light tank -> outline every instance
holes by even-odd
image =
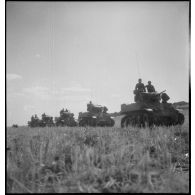
[[[143,127],[150,126],[148,127],[157,126],[168,126],[182,124],[184,123],[184,115],[174,108],[172,104],[166,102],[170,99],[168,95],[164,91],[160,93],[154,92],[147,93],[145,92],[139,92],[135,90],[134,89],[135,99],[135,103],[127,104],[122,104],[120,113],[125,116],[121,119],[121,127],[134,126]]]
[[[28,121],[28,126],[31,127],[50,127],[54,126],[53,117],[49,116],[44,113],[43,115],[42,113],[42,117],[40,120],[37,116],[37,115],[31,117],[31,121]]]
[[[91,104],[93,103],[91,101],[88,105],[87,103],[87,111],[89,112],[80,112],[78,117],[79,125],[80,126],[94,126],[92,127],[98,126],[102,126],[110,127],[114,126],[114,121],[107,112],[107,107],[98,105]]]
[[[49,116],[44,113],[43,115],[42,113],[42,119],[40,121],[40,126],[43,127],[53,127],[54,126],[53,117]]]
[[[31,127],[40,127],[40,124],[41,120],[37,117],[36,113],[35,116],[32,116],[30,121],[28,121],[28,126]]]
[[[68,126],[70,127],[77,126],[77,124],[74,118],[74,114],[67,110],[66,108],[65,112],[63,108],[60,112],[60,117],[55,117],[55,125],[58,126],[62,126],[60,127],[64,126]]]

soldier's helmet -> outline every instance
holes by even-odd
[[[140,78],[139,77],[138,82],[142,82],[142,79]]]
[[[151,81],[148,81],[148,84],[151,84]]]

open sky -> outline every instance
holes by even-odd
[[[183,2],[12,2],[6,2],[6,47],[7,111],[7,125],[17,124],[26,125],[31,116],[35,114],[39,116],[44,112],[49,115],[58,116],[60,109],[67,108],[77,116],[79,111],[86,111],[86,104],[91,100],[96,104],[108,106],[108,112],[119,112],[121,103],[132,103],[134,99],[133,90],[139,77],[146,84],[150,79],[158,92],[165,90],[170,97],[170,102],[183,101],[188,101],[189,85],[189,2]]]

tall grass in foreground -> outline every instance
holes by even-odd
[[[188,169],[189,163],[189,142],[188,131],[178,126],[169,128],[161,127],[150,129],[142,129],[130,128],[126,129],[114,128],[78,128],[35,128],[37,129],[23,128],[15,129],[11,128],[7,130],[7,143],[11,150],[7,152],[7,192],[16,193],[42,193],[53,192],[57,193],[76,192],[127,192],[131,193],[138,192],[152,192],[156,193],[161,192],[172,192],[177,193],[184,192],[189,192],[189,173]]]

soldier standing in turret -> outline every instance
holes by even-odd
[[[64,110],[64,107],[60,112],[60,116],[64,116],[63,115],[65,111]]]
[[[46,117],[46,114],[44,112],[42,115],[42,119]]]
[[[34,121],[34,116],[32,116],[31,119],[31,121]]]
[[[142,83],[142,79],[138,79],[138,83],[136,84],[134,92],[135,96],[135,100],[134,98],[135,102],[140,101],[142,101],[142,97],[140,93],[141,92],[146,92],[144,84]]]
[[[106,106],[104,106],[103,109],[103,113],[106,113],[108,110]]]
[[[93,105],[91,100],[87,105],[87,111],[91,112]]]
[[[142,79],[138,79],[138,82],[135,87],[135,90],[139,92],[146,92],[144,84],[142,83]]]
[[[151,83],[151,81],[148,81],[148,85],[144,86],[146,87],[148,92],[155,92],[155,88],[154,87]]]

